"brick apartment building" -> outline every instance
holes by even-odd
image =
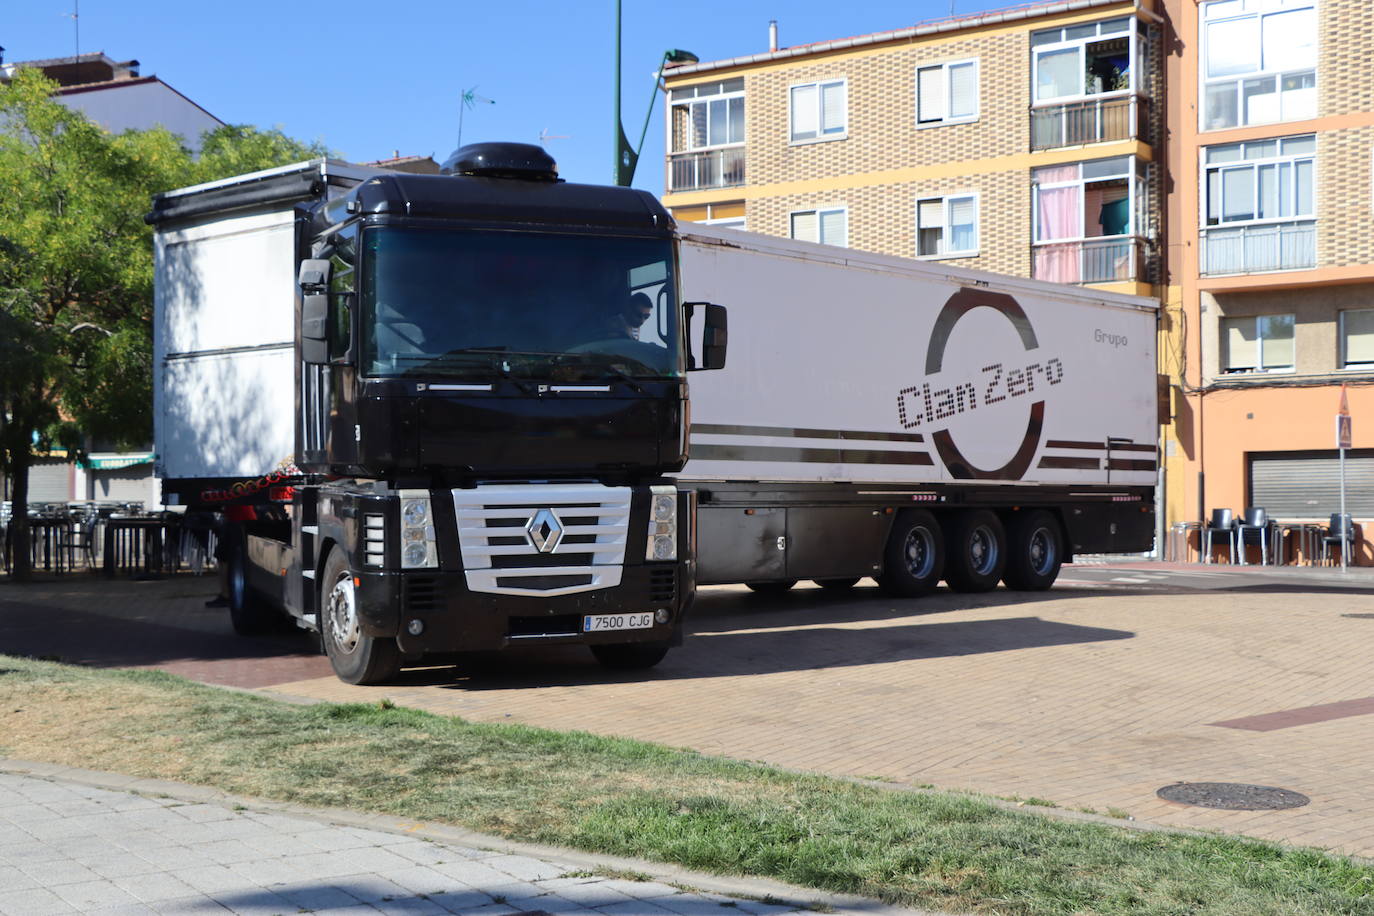
[[[1370,236],[1374,90],[1357,72],[1374,51],[1374,6],[1366,0],[1069,0],[982,13],[885,32],[676,67],[668,71],[666,204],[677,217],[891,254],[1160,298],[1160,369],[1171,381],[1161,442],[1166,522],[1195,521],[1214,507],[1264,506],[1276,517],[1324,522],[1335,509],[1333,426],[1340,382],[1350,382],[1357,445],[1346,464],[1350,512],[1374,523],[1374,391],[1374,352],[1374,240]]]

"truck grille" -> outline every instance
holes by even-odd
[[[649,595],[651,602],[665,604],[671,604],[675,596],[675,567],[650,569]]]
[[[412,614],[436,611],[440,606],[438,580],[434,577],[408,576],[403,578],[404,588],[404,605],[408,613]]]
[[[483,486],[453,491],[460,545],[468,588],[472,591],[511,595],[554,596],[619,586],[628,529],[632,490],[591,484],[555,486],[524,484]]]

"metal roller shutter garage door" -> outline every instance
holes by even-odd
[[[1270,516],[1276,518],[1316,518],[1324,520],[1340,510],[1340,472],[1337,451],[1256,453],[1249,455],[1249,481],[1250,505],[1264,507]],[[1345,465],[1347,511],[1355,518],[1374,518],[1374,450],[1347,450]]]
[[[27,499],[30,505],[42,502],[67,502],[73,500],[74,465],[64,461],[36,460],[29,471]]]

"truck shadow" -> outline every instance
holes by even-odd
[[[472,658],[458,668],[417,670],[403,673],[398,683],[473,691],[643,681],[687,680],[847,667],[1129,639],[1136,635],[1130,631],[1070,624],[1028,616],[1024,617],[942,621],[908,620],[890,625],[857,625],[853,627],[809,624],[793,620],[763,629],[722,631],[700,628],[653,670],[615,673],[599,667],[584,649],[540,650]]]

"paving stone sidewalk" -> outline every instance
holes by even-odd
[[[665,866],[523,846],[436,825],[406,824],[390,817],[319,811],[233,798],[209,789],[30,764],[21,765],[44,776],[17,773],[20,762],[0,760],[0,914],[19,916],[78,913],[124,916],[139,914],[370,914],[527,914],[631,916],[775,916],[821,906],[830,912],[893,915],[914,913],[873,902],[792,888],[772,882],[702,875]],[[657,869],[657,881],[608,877],[605,872],[643,871]],[[461,836],[470,843],[444,841]]]

